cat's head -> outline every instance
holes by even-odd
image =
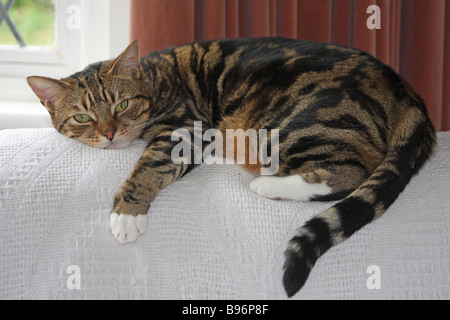
[[[140,63],[139,52],[139,45],[136,40],[116,59],[96,63],[69,77],[58,80],[46,77],[32,76],[27,78],[28,84],[50,113],[54,127],[61,133],[69,137],[82,141],[91,146],[101,148],[115,148],[124,147],[140,136],[151,113],[151,106],[148,98],[151,89],[149,83],[145,81]]]

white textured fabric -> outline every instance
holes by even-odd
[[[281,281],[284,250],[295,229],[312,216],[333,204],[269,200],[252,193],[248,187],[253,177],[236,165],[203,165],[162,191],[150,207],[147,231],[135,242],[123,246],[112,236],[109,225],[113,196],[132,169],[144,147],[143,142],[121,150],[98,150],[65,138],[52,129],[0,130],[0,299],[11,299],[282,299],[286,298]],[[293,299],[450,299],[450,132],[439,134],[437,152],[382,218],[358,232],[350,239],[331,249],[318,261],[305,286]],[[368,267],[373,265],[380,267],[381,289],[367,289]],[[72,273],[67,273],[69,266],[79,266],[81,289],[68,289],[67,282]]]

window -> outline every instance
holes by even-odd
[[[25,100],[32,101],[36,98],[27,87],[25,77],[32,75],[39,75],[59,78],[67,76],[81,69],[86,65],[92,62],[111,58],[125,48],[129,41],[129,1],[117,0],[1,0],[1,17],[5,17],[0,27],[0,100]],[[13,22],[23,43],[19,42],[9,27]],[[37,29],[33,24],[40,27],[31,37],[29,29]],[[41,33],[40,39],[36,34]],[[26,22],[32,19],[36,21]]]
[[[37,112],[41,112],[46,116],[47,111],[41,106],[26,82],[26,76],[37,75],[59,78],[65,77],[80,70],[90,63],[113,58],[122,52],[129,43],[130,0],[1,0],[0,15],[2,22],[0,26],[0,129],[15,127],[30,127],[33,121],[11,123],[4,119],[25,119],[29,109],[33,115]],[[33,31],[38,28],[23,25],[31,22],[26,19],[37,19],[37,24],[41,29],[35,32],[41,33],[41,38],[30,36],[27,27]],[[12,21],[24,42],[18,41],[15,34],[9,29]],[[23,6],[32,6],[27,8],[28,12],[19,9]]]
[[[26,46],[52,46],[54,43],[54,19],[54,2],[51,0],[8,0],[4,3],[0,0],[0,9],[2,13],[0,17],[0,44]]]
[[[39,74],[56,77],[65,71],[70,71],[70,67],[78,64],[74,59],[75,55],[71,54],[71,46],[79,44],[80,40],[79,34],[73,32],[64,25],[65,11],[72,1],[66,0],[51,1],[47,0],[32,1],[26,0],[8,0],[2,7],[2,14],[3,20],[0,31],[0,70],[2,99],[11,98],[16,92],[9,90],[18,85],[18,80],[32,74]],[[24,87],[19,86],[20,90]]]

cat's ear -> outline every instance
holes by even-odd
[[[128,46],[125,50],[114,62],[112,68],[108,72],[109,74],[118,75],[135,78],[140,78],[140,71],[139,60],[140,62],[139,44],[137,40],[136,40]]]
[[[50,114],[54,113],[55,104],[60,97],[64,96],[70,84],[64,81],[45,77],[37,76],[31,76],[27,78],[28,84],[40,100],[42,104],[46,107]]]

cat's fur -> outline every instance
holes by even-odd
[[[62,134],[100,148],[124,146],[140,136],[149,143],[141,158],[115,197],[111,225],[114,235],[122,242],[132,241],[145,230],[147,210],[159,191],[192,169],[194,164],[174,164],[171,159],[171,150],[178,141],[171,141],[171,133],[183,127],[193,134],[193,121],[202,121],[204,129],[279,129],[279,170],[276,176],[263,176],[255,179],[250,186],[253,191],[266,197],[300,200],[344,200],[315,216],[297,231],[286,249],[283,281],[288,296],[292,296],[302,287],[317,259],[331,247],[345,240],[362,227],[383,214],[432,153],[435,143],[435,134],[423,102],[407,83],[390,68],[366,53],[355,49],[337,45],[278,38],[260,38],[201,42],[151,53],[140,60],[138,43],[134,42],[117,59],[93,64],[81,72],[60,80],[38,77],[28,77],[28,83],[51,114],[54,126]],[[87,114],[91,119],[86,123],[79,123],[72,118],[77,114]],[[125,111],[117,113],[115,107],[125,100],[129,105]],[[261,164],[248,164],[244,166],[253,172],[257,171]]]

